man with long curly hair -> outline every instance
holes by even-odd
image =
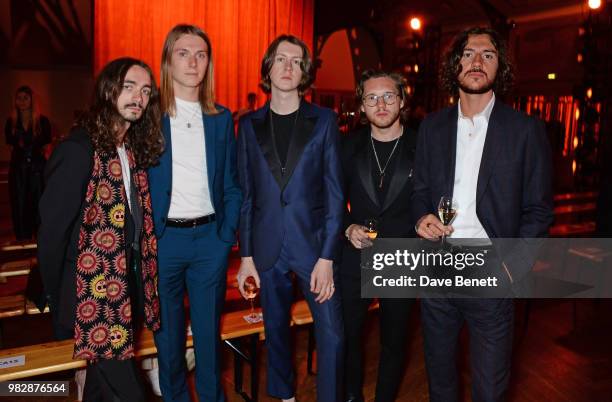
[[[157,251],[146,168],[157,162],[163,148],[160,120],[159,96],[151,69],[143,62],[132,58],[120,58],[106,65],[97,78],[92,107],[77,122],[68,139],[57,147],[47,165],[45,173],[46,186],[40,205],[41,225],[38,240],[38,259],[46,297],[52,313],[56,338],[75,340],[74,359],[88,359],[84,401],[144,401],[145,397],[134,363],[134,348],[137,330],[143,322],[151,331],[159,328],[159,304],[157,292]]]
[[[413,208],[417,234],[429,240],[434,240],[445,234],[453,245],[465,252],[487,252],[488,269],[493,269],[499,283],[496,299],[475,297],[467,299],[445,293],[421,300],[426,364],[429,382],[430,401],[458,401],[458,378],[456,362],[458,335],[465,321],[469,329],[472,390],[472,399],[476,401],[500,401],[505,399],[509,383],[514,313],[512,295],[520,292],[525,278],[534,263],[527,239],[545,236],[552,221],[551,156],[544,128],[539,121],[514,110],[496,98],[509,89],[512,79],[512,70],[508,60],[505,44],[494,30],[487,28],[471,28],[461,33],[452,44],[442,66],[442,82],[451,95],[459,97],[458,104],[429,115],[421,124],[416,155]],[[451,197],[459,209],[452,224],[443,225],[437,217],[438,203],[442,196]],[[496,238],[512,238],[512,241],[497,241]]]

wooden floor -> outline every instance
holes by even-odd
[[[531,303],[531,312],[527,330],[523,336],[524,322],[524,301],[517,301],[517,313],[513,368],[509,400],[543,402],[580,401],[599,402],[612,401],[612,300],[593,301],[581,300],[576,303],[578,320],[574,329],[572,309],[573,301],[537,300]],[[406,370],[397,401],[428,401],[427,380],[424,365],[418,307],[410,319],[412,323],[410,336],[406,341],[409,345],[406,361]],[[47,337],[48,315],[36,317],[18,317],[4,322],[5,345],[12,346],[36,342]],[[315,377],[306,374],[306,353],[307,331],[304,326],[295,329],[296,366],[297,374],[297,397],[301,402],[316,401]],[[378,317],[373,312],[367,329],[365,386],[364,393],[368,401],[373,401],[377,364],[376,359],[378,351]],[[223,381],[228,402],[238,402],[243,400],[233,392],[233,359],[226,347],[224,353]],[[467,332],[464,330],[459,364],[463,379],[462,399],[469,402],[469,373],[466,348]],[[54,402],[75,400],[76,392],[71,384],[71,398],[19,398],[20,402]],[[265,368],[260,375],[261,401],[274,401],[265,396]],[[70,379],[70,372],[43,378]],[[261,365],[265,367],[266,356],[265,349],[261,344]],[[150,401],[161,401],[161,398],[150,396]],[[192,375],[189,382],[193,392],[193,380]],[[0,398],[7,401],[16,399]]]

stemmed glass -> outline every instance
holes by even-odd
[[[364,221],[364,223],[365,231],[370,239],[374,240],[377,236],[377,220],[373,218],[369,218]]]
[[[243,286],[244,291],[247,298],[250,302],[251,308],[250,314],[247,317],[255,322],[259,319],[259,315],[255,312],[254,305],[254,301],[259,292],[259,288],[258,288],[254,277],[249,275],[246,279]]]
[[[450,224],[453,220],[457,213],[456,205],[451,196],[441,196],[438,206],[438,215],[442,223],[446,226]],[[446,236],[444,232],[442,236],[441,246],[445,245],[445,240]]]

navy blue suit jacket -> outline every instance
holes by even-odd
[[[334,112],[302,100],[297,119],[297,129],[291,140],[287,156],[286,171],[283,175],[269,127],[269,104],[245,116],[240,120],[238,144],[238,160],[240,181],[244,199],[241,210],[240,231],[240,247],[242,256],[252,256],[258,270],[268,270],[277,260],[284,241],[298,264],[297,269],[311,270],[319,258],[335,260],[337,256],[343,216],[342,172],[339,151],[339,135]]]
[[[501,258],[506,264],[516,282],[530,270],[533,264],[534,248],[540,243],[532,239],[546,236],[553,219],[551,151],[542,122],[515,110],[496,99],[490,118],[477,183],[476,213],[489,238],[518,238],[514,241],[493,242],[494,246],[501,245],[501,249],[497,250]],[[415,165],[413,211],[415,220],[429,213],[437,215],[437,205],[442,195],[452,195],[454,184],[458,110],[457,105],[427,116],[420,126]]]
[[[235,234],[238,225],[240,206],[242,202],[242,197],[239,185],[236,164],[236,144],[233,128],[233,121],[229,110],[216,104],[221,113],[214,115],[203,114],[203,118],[205,134],[205,148],[208,180],[208,184],[216,216],[217,232],[221,240],[231,243],[235,242]],[[170,206],[172,183],[172,145],[170,131],[170,118],[165,114],[161,122],[165,141],[165,147],[158,164],[148,170],[156,237],[161,237],[165,230],[168,211]]]

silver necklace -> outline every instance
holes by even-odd
[[[399,141],[401,137],[401,133],[396,140],[393,148],[383,168],[381,165],[375,148],[373,136],[371,134],[371,143],[373,151],[379,172],[380,177],[379,182],[379,189],[382,189],[384,180],[385,172],[394,153],[398,145]]]
[[[201,111],[201,108],[198,102],[198,105],[194,110],[190,118],[188,119],[187,120],[187,125],[186,123],[187,128],[191,128],[192,126],[191,121],[197,114],[199,107]]]

